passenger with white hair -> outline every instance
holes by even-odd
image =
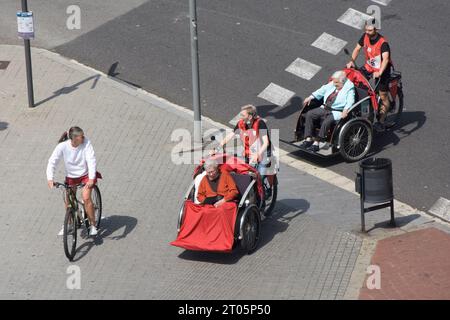
[[[197,199],[202,204],[210,204],[218,207],[227,202],[235,200],[239,193],[236,185],[231,175],[227,172],[221,172],[217,161],[213,159],[207,159],[204,164],[204,167],[206,174],[201,181],[198,190]]]
[[[354,84],[347,79],[345,71],[337,71],[331,76],[332,80],[327,84],[317,90],[304,100],[303,106],[312,108],[306,114],[304,135],[305,139],[301,146],[311,151],[315,152],[319,151],[319,143],[326,141],[330,127],[337,121],[348,116],[348,110],[355,102],[355,91]],[[320,120],[321,124],[319,134],[315,136],[315,122]]]

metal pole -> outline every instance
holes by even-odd
[[[360,194],[360,200],[361,218],[361,232],[364,233],[366,232],[365,225],[365,201],[364,197],[365,189],[365,183],[364,170],[361,166],[360,171],[360,178],[361,176],[360,185],[360,189],[361,193]]]
[[[390,210],[391,220],[390,222],[391,226],[395,227],[396,225],[394,214],[394,200],[392,199],[390,203]]]
[[[34,92],[33,88],[32,69],[31,57],[30,40],[28,39],[24,39],[25,56],[26,68],[27,79],[28,99],[28,103],[30,108],[34,108]],[[24,12],[28,12],[28,7],[27,0],[22,0],[22,11]]]
[[[202,143],[202,133],[201,116],[200,93],[199,68],[198,45],[197,20],[196,0],[189,0],[190,18],[191,47],[192,73],[193,98],[194,120],[194,143]]]

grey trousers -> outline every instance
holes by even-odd
[[[335,121],[332,112],[328,111],[323,108],[319,107],[311,110],[306,113],[305,126],[304,137],[315,137],[315,131],[314,122],[320,119],[321,125],[318,137],[319,139],[324,140],[327,138],[327,134],[330,127]]]

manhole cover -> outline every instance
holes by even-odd
[[[0,61],[0,70],[5,70],[7,68],[10,63],[10,61]]]

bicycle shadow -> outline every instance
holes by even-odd
[[[77,255],[74,261],[78,261],[84,257],[93,248],[91,247],[102,245],[105,239],[110,240],[120,240],[126,238],[128,234],[132,232],[136,226],[138,221],[135,217],[116,215],[111,215],[101,220],[99,231],[97,236],[90,241],[84,242],[77,250]],[[80,235],[82,239],[89,240],[87,231],[84,227]],[[119,231],[121,231],[121,234],[115,234]]]
[[[308,211],[310,207],[310,203],[306,200],[302,199],[283,199],[278,201],[277,201],[273,214],[264,220],[262,224],[260,242],[258,246],[257,250],[261,250],[265,246],[269,244],[275,237],[277,235],[286,231],[289,227],[291,221]]]

